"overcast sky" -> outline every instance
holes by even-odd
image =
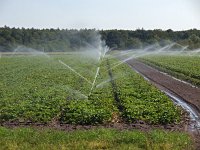
[[[78,28],[76,29],[85,28],[108,29],[129,29],[134,30],[139,28],[150,29],[163,29],[184,30],[194,28],[200,29],[200,0],[0,0],[0,25],[1,27],[5,25],[12,27],[39,28]]]

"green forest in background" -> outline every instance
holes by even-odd
[[[78,30],[74,29],[38,29],[30,28],[32,29],[18,28],[12,28],[5,26],[0,28],[0,52],[10,52],[15,50],[18,46],[22,46],[35,49],[46,52],[62,52],[79,50],[84,47],[94,48],[98,48],[100,42],[100,39],[104,41],[107,46],[112,49],[132,49],[143,48],[153,44],[161,47],[169,44],[175,42],[183,46],[188,46],[188,50],[196,49],[200,48],[200,30],[194,29],[183,31],[174,31],[170,29],[164,31],[160,29],[150,30],[139,29],[135,30],[106,30],[86,29],[82,29]]]

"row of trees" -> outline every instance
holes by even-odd
[[[165,31],[161,30],[149,30],[139,29],[134,31],[128,30],[104,30],[98,31],[94,29],[84,29],[78,30],[70,29],[72,30],[65,29],[59,30],[61,29],[44,29],[38,30],[40,29],[10,28],[6,26],[1,28],[0,29],[0,51],[12,51],[18,46],[24,46],[36,49],[38,50],[51,52],[52,51],[71,51],[78,50],[82,47],[86,47],[90,46],[93,47],[97,46],[97,43],[100,42],[100,38],[105,41],[107,46],[114,49],[126,49],[141,48],[153,44],[159,44],[161,47],[172,42],[176,42],[184,46],[188,45],[190,49],[200,48],[200,30],[195,29],[184,31],[173,31],[170,29]]]
[[[159,29],[153,30],[149,30],[139,29],[134,31],[126,30],[114,30],[100,31],[102,38],[106,40],[106,44],[110,47],[116,48],[119,49],[129,49],[140,48],[145,47],[149,45],[156,44],[162,46],[164,46],[171,43],[172,42],[176,42],[181,45],[184,46],[190,46],[187,48],[191,49],[195,49],[200,48],[200,30],[192,29],[193,30],[181,31],[172,31],[171,29],[164,31]]]
[[[0,28],[0,51],[14,51],[12,50],[19,46],[24,46],[42,51],[46,51],[50,52],[55,51],[68,51],[77,50],[83,47],[93,46],[99,39],[100,41],[100,37],[95,29],[83,30],[71,30],[49,29],[41,29],[43,30],[35,29],[16,28],[2,27],[4,28]]]

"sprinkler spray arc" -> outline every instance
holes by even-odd
[[[90,96],[92,92],[95,87],[96,80],[99,74],[100,66],[100,65],[104,58],[106,54],[109,50],[108,48],[103,48],[105,49],[100,49],[100,51],[98,51],[99,55],[99,60],[98,58],[99,64],[98,62],[99,67],[98,65],[95,76],[93,81],[92,86],[88,95],[88,98]]]
[[[90,84],[92,84],[92,82],[91,82],[86,78],[84,77],[79,73],[72,68],[68,65],[63,62],[64,61],[59,60],[59,63],[63,64],[65,66],[73,72],[82,78]]]

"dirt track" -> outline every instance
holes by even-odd
[[[156,86],[161,89],[164,88],[165,91],[166,89],[172,92],[184,100],[188,103],[194,108],[196,109],[200,116],[200,88],[197,88],[192,86],[188,84],[175,79],[176,78],[173,78],[168,75],[164,74],[158,70],[151,67],[137,60],[133,59],[126,62],[133,68],[133,69],[137,71],[145,77],[150,80],[150,82],[154,84]],[[197,129],[196,132],[191,133],[191,134],[194,139],[194,140],[196,147],[195,149],[200,149],[200,137],[199,132]]]
[[[200,88],[197,88],[192,86],[188,84],[175,79],[167,75],[162,73],[156,69],[153,68],[143,63],[138,61],[138,60],[133,59],[126,62],[128,63],[128,64],[143,75],[149,79],[157,84],[162,86],[176,94],[176,95],[180,97],[197,109],[198,112],[200,112]]]

